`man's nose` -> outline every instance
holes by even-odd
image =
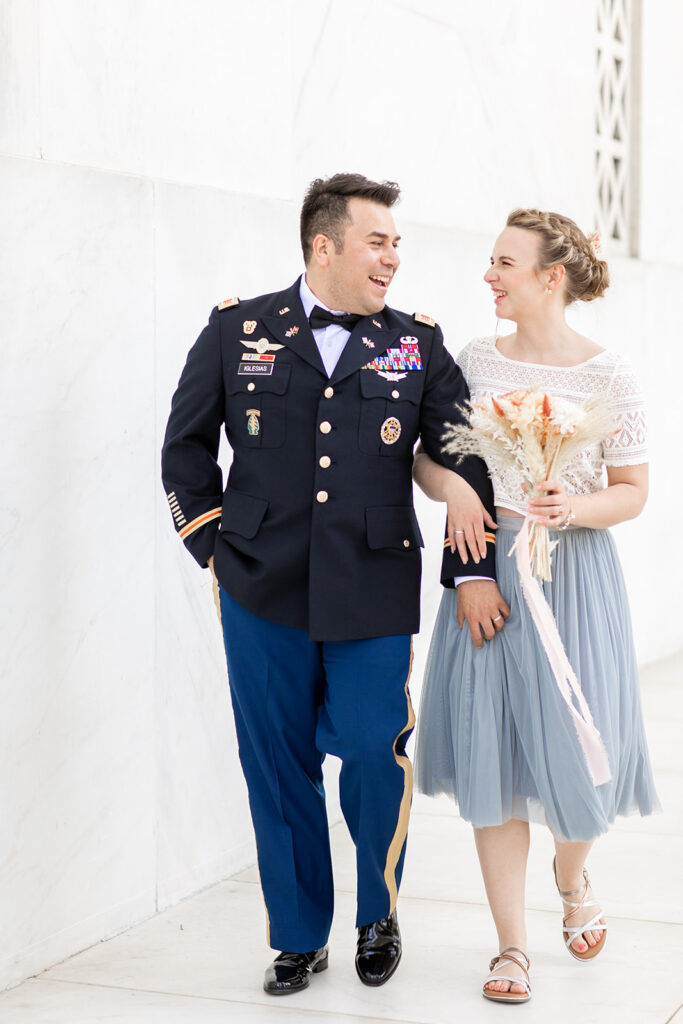
[[[392,248],[393,249],[387,250],[383,253],[382,261],[387,265],[392,266],[396,270],[400,263],[400,257],[397,250]]]

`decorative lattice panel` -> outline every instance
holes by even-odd
[[[597,14],[597,85],[595,157],[596,221],[599,232],[613,254],[636,254],[636,223],[637,119],[636,115],[639,32],[639,0],[596,0]]]

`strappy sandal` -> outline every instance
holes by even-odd
[[[484,997],[493,1001],[520,1003],[527,1002],[531,997],[531,991],[528,972],[531,963],[526,953],[517,947],[508,947],[492,959],[489,966],[490,973],[484,982],[483,993]],[[491,981],[499,981],[501,980],[525,987],[525,993],[487,989],[486,985]],[[495,973],[500,969],[513,963],[523,971],[524,977],[516,977]],[[524,959],[525,963],[517,957],[513,953],[520,954]]]
[[[587,961],[595,958],[605,945],[607,925],[599,921],[603,914],[602,909],[590,920],[578,926],[570,926],[568,921],[584,907],[600,906],[596,899],[586,900],[590,881],[586,868],[583,869],[584,886],[580,889],[566,891],[560,890],[557,879],[556,858],[553,859],[553,871],[558,892],[563,902],[573,909],[563,919],[563,936],[567,947],[571,955],[578,960]],[[572,947],[572,943],[579,936],[588,931],[601,931],[601,936],[597,943],[592,947],[586,942],[587,948],[586,952],[578,952]],[[580,895],[579,902],[573,902],[569,897]]]

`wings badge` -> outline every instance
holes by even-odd
[[[284,345],[270,342],[266,338],[262,338],[255,341],[249,341],[244,339],[240,339],[242,344],[247,347],[254,350],[258,353],[262,354],[264,353],[278,351],[284,348]]]
[[[397,382],[401,380],[407,376],[407,373],[393,372],[377,370],[377,374],[382,377],[388,381],[393,382]]]

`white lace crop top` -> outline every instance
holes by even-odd
[[[522,362],[509,359],[498,351],[494,337],[475,338],[461,351],[456,360],[464,373],[473,401],[480,397],[503,394],[511,390],[541,388],[551,394],[579,403],[598,393],[606,394],[613,405],[617,427],[613,436],[598,444],[590,445],[577,454],[562,472],[561,479],[568,493],[582,494],[591,493],[606,486],[605,466],[626,466],[647,462],[647,434],[644,401],[631,364],[619,354],[605,350],[580,365],[565,367]],[[522,477],[517,469],[492,472],[495,504],[525,514],[527,500],[522,489]]]

